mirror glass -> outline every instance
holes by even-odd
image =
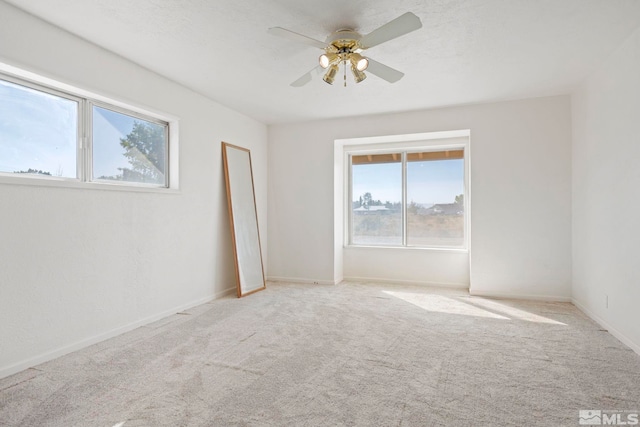
[[[238,298],[260,290],[265,289],[265,285],[260,244],[250,152],[248,149],[232,145],[224,142],[222,145],[229,212],[236,265],[237,290]]]

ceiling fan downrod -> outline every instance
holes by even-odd
[[[346,65],[346,61],[347,60],[343,61],[344,75],[344,87],[348,86],[347,85],[347,80]]]

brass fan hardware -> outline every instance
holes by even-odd
[[[363,36],[353,29],[341,29],[329,35],[325,43],[280,27],[269,28],[268,33],[319,48],[325,51],[319,58],[319,65],[292,83],[291,86],[296,87],[304,86],[312,80],[314,75],[320,74],[325,70],[323,80],[329,84],[333,84],[341,63],[344,69],[344,86],[346,86],[346,71],[348,66],[351,70],[355,82],[359,83],[366,79],[365,70],[391,83],[395,83],[403,77],[404,73],[387,66],[362,55],[363,51],[421,28],[422,24],[419,18],[410,11]]]
[[[359,43],[361,37],[360,34],[350,29],[341,29],[332,34],[328,39],[329,45],[325,48],[325,52],[319,58],[319,64],[324,69],[330,68],[322,79],[327,83],[332,85],[338,69],[338,64],[343,63],[344,71],[344,85],[346,88],[346,70],[349,63],[355,82],[359,83],[365,79],[366,75],[363,71],[367,69],[370,61],[359,53],[363,50]]]

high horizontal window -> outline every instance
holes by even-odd
[[[169,187],[169,123],[140,113],[103,102],[59,91],[49,87],[6,76],[0,76],[0,174],[85,182],[97,182],[144,187]]]
[[[119,181],[150,184],[162,186],[166,185],[166,163],[168,144],[168,124],[161,122],[154,122],[118,112],[108,108],[93,106],[92,111],[92,138],[93,142],[92,159],[92,179],[97,180]]]
[[[466,240],[465,187],[465,170],[464,147],[447,149],[408,151],[401,150],[382,153],[353,153],[349,156],[351,208],[349,218],[349,244],[367,246],[404,246],[446,248],[464,248]]]
[[[77,174],[77,147],[79,138],[80,100],[75,98],[62,96],[61,94],[42,91],[0,79],[0,172],[19,174],[36,174],[40,175],[75,178]]]

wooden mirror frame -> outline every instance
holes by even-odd
[[[250,150],[245,148],[222,142],[222,151],[225,175],[228,207],[234,253],[237,290],[238,298],[266,289],[256,205],[254,184]],[[230,150],[236,150],[247,154],[248,165],[240,165],[249,171],[242,172],[247,176],[234,177],[234,169],[239,169],[230,162]],[[246,283],[247,279],[252,277],[251,283]],[[240,192],[238,186],[246,187]],[[251,189],[247,188],[250,182]]]

